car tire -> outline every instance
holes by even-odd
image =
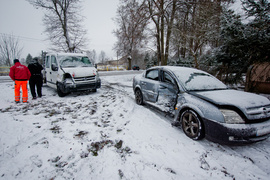
[[[66,94],[63,92],[61,90],[58,84],[57,87],[57,93],[59,97],[64,97]]]
[[[203,125],[198,115],[192,110],[185,110],[181,115],[180,119],[182,127],[183,130],[186,135],[190,138],[194,140],[199,140],[203,138],[204,136],[204,130]]]
[[[143,105],[143,97],[141,91],[142,90],[137,89],[135,92],[135,99],[137,104],[139,105]]]

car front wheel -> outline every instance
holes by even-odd
[[[141,92],[138,88],[135,92],[135,99],[137,104],[139,105],[143,105],[143,97]]]
[[[202,123],[200,119],[196,113],[194,111],[190,110],[187,110],[183,112],[180,119],[182,126],[182,128],[185,134],[190,138],[194,140],[199,140],[203,138],[204,136],[204,131]]]

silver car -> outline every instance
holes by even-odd
[[[174,120],[173,125],[180,126],[186,135],[193,140],[198,140],[205,137],[212,141],[226,144],[245,143],[250,143],[260,141],[266,139],[270,134],[270,102],[266,97],[250,93],[230,89],[224,84],[213,76],[203,71],[192,68],[168,66],[161,66],[148,69],[142,74],[135,76],[133,80],[133,87],[136,103],[140,105],[146,103],[156,107],[163,111],[168,112],[174,115]]]

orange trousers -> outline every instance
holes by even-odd
[[[18,102],[20,101],[20,87],[22,87],[22,100],[23,102],[27,102],[28,98],[28,92],[27,85],[27,81],[19,81],[15,80],[15,90],[14,88],[15,94],[15,101]]]

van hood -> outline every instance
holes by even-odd
[[[92,76],[97,75],[97,71],[96,68],[92,67],[78,67],[74,68],[61,68],[63,69],[65,73],[69,73],[72,77],[81,77]]]
[[[257,119],[266,118],[270,117],[270,101],[266,97],[251,93],[241,91],[233,90],[216,90],[212,91],[208,91],[192,92],[189,93],[197,97],[207,101],[219,107],[231,107],[236,108],[240,110],[245,114],[248,119]]]

